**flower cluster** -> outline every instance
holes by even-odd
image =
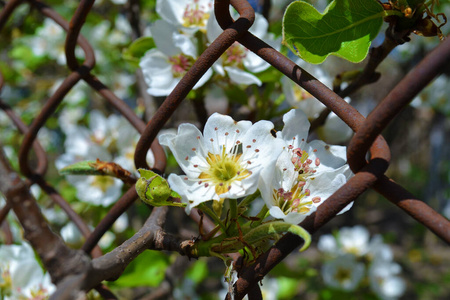
[[[209,200],[238,199],[252,194],[259,190],[271,217],[293,224],[297,224],[310,214],[335,191],[344,184],[352,174],[347,164],[345,147],[328,145],[320,141],[306,142],[310,122],[301,110],[292,110],[282,117],[285,125],[282,131],[275,133],[274,126],[270,121],[260,121],[254,124],[248,121],[235,121],[230,117],[215,113],[207,121],[203,134],[192,124],[182,124],[178,129],[178,133],[162,134],[159,139],[160,143],[169,147],[185,174],[181,175],[171,174],[168,179],[171,188],[179,194],[187,206],[187,210]]]
[[[114,161],[126,169],[131,171],[135,171],[133,158],[135,147],[139,138],[139,134],[126,120],[115,115],[112,115],[106,118],[101,112],[94,110],[90,113],[89,120],[89,128],[75,124],[66,124],[63,128],[66,134],[65,147],[65,153],[58,157],[56,161],[56,168],[61,169],[78,161],[93,160],[99,159],[103,161]],[[107,176],[84,176],[74,175],[67,176],[67,180],[77,188],[77,196],[80,200],[91,204],[98,205],[108,206],[115,202],[120,196],[123,182],[119,179]],[[153,155],[150,150],[147,159],[148,163],[152,166],[154,160]]]
[[[141,59],[140,64],[146,82],[148,86],[148,93],[154,96],[166,96],[170,93],[193,64],[202,49],[206,48],[209,43],[213,42],[222,31],[214,16],[212,0],[186,0],[182,1],[174,0],[157,0],[155,9],[162,19],[156,21],[149,27],[150,34],[157,47],[149,49]],[[234,43],[222,56],[204,75],[197,83],[193,89],[203,86],[213,75],[213,69],[219,78],[228,80],[235,84],[249,85],[253,84],[262,85],[262,81],[254,75],[267,69],[269,64],[238,43]],[[249,29],[252,33],[277,48],[281,42],[268,33],[268,22],[262,15],[256,14],[255,24]]]
[[[355,226],[353,227],[344,227],[337,233],[336,237],[329,234],[321,236],[318,243],[318,248],[326,255],[328,259],[322,267],[322,275],[325,283],[331,287],[347,291],[354,291],[362,284],[367,271],[368,280],[371,290],[381,299],[397,299],[403,295],[406,287],[404,282],[399,275],[402,267],[393,261],[393,253],[389,246],[383,242],[381,236],[377,235],[370,239],[369,231],[364,226]]]

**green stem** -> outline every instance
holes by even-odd
[[[217,225],[219,225],[223,232],[226,232],[226,228],[222,221],[217,216],[206,204],[202,203],[198,206],[200,210],[201,210],[207,214],[215,221]]]
[[[260,196],[260,192],[258,191],[253,194],[248,196],[242,200],[238,206],[238,210],[242,208],[242,207],[246,207],[249,204],[259,196]]]
[[[254,228],[260,225],[267,216],[268,216],[269,210],[266,205],[264,205],[261,210],[258,214],[257,217],[259,220],[252,223],[251,222],[251,227]]]
[[[237,199],[228,199],[228,200],[230,207],[230,213],[228,217],[229,222],[228,226],[228,230],[225,232],[226,234],[229,232],[234,232],[235,230],[238,214],[238,212]]]
[[[393,15],[401,17],[405,17],[405,16],[401,11],[395,10],[385,10],[384,13],[384,17],[392,16]]]

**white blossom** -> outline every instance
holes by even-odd
[[[270,67],[268,63],[254,53],[237,42],[233,43],[213,66],[215,71],[222,76],[228,76],[233,83],[246,85],[255,84],[259,86],[263,83],[254,75],[251,73],[258,73],[263,71]],[[257,37],[262,39],[277,50],[279,47],[280,41],[274,39],[273,35],[268,34],[268,21],[261,15],[256,12],[254,24],[250,27],[249,31]],[[209,42],[213,42],[223,31],[216,19],[214,14],[211,15],[207,25],[207,35]]]
[[[154,96],[165,96],[169,95],[182,78],[194,63],[197,56],[197,49],[194,43],[189,36],[179,33],[174,26],[163,20],[157,20],[150,28],[151,33],[157,48],[152,48],[141,58],[140,65],[144,75],[144,78],[148,86],[148,93]],[[206,83],[212,75],[212,69],[208,70],[195,85],[193,89],[200,87]]]
[[[29,244],[23,241],[21,245],[0,245],[0,295],[4,296],[4,300],[25,299],[48,299],[51,293],[56,290],[55,286],[51,283],[50,277],[48,273],[44,273],[39,263],[36,259],[34,251]]]
[[[273,128],[273,124],[268,121],[260,121],[254,124],[248,121],[234,121],[231,117],[215,113],[206,122],[203,135],[193,124],[180,124],[177,134],[164,134],[159,137],[160,143],[169,147],[183,171],[187,175],[179,175],[171,174],[168,179],[171,188],[182,196],[182,201],[188,204],[187,211],[203,202],[210,200],[218,200],[228,198],[240,198],[251,194],[256,191],[260,171],[269,164],[274,162],[282,149],[280,141],[273,137],[270,132]]]
[[[335,288],[340,289],[347,291],[351,291],[355,290],[363,278],[365,269],[364,264],[357,262],[353,255],[343,255],[325,263],[322,268],[321,272],[324,280],[326,284],[330,286]]]
[[[328,145],[321,141],[316,140],[309,143],[306,142],[309,128],[309,123],[305,114],[300,110],[292,110],[282,117],[285,125],[282,131],[277,133],[277,137],[283,141],[283,151],[275,163],[268,166],[262,171],[259,187],[262,196],[272,217],[294,224],[298,224],[307,216],[314,212],[318,206],[343,185],[352,174],[346,162],[346,147]],[[341,211],[341,214],[350,208],[351,204]]]
[[[369,277],[371,289],[383,300],[392,300],[397,299],[402,296],[406,288],[404,280],[397,275],[401,272],[401,267],[397,264],[392,262],[382,261],[377,261],[372,263],[369,271]]]
[[[163,19],[178,28],[181,28],[184,32],[192,34],[199,30],[204,31],[209,18],[213,13],[213,0],[157,0],[156,5],[156,11]]]
[[[327,107],[323,104],[304,89],[285,76],[281,79],[282,85],[282,89],[287,101],[292,107],[301,109],[307,116],[310,121],[316,118]],[[353,133],[352,129],[334,113],[332,111],[325,121],[324,125],[318,128],[317,132],[320,138],[328,143],[337,144],[345,142],[349,140]],[[329,88],[332,88],[332,75],[327,72],[325,67],[321,65],[319,66],[307,64],[302,60],[298,59],[296,63]],[[350,98],[347,97],[343,100],[350,102]]]

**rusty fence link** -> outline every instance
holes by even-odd
[[[103,255],[97,243],[119,216],[132,206],[137,197],[134,185],[129,188],[94,229],[90,228],[61,195],[46,179],[48,160],[45,151],[36,139],[38,133],[52,114],[58,109],[68,92],[80,81],[84,81],[110,105],[116,109],[141,135],[134,154],[135,168],[150,168],[145,161],[150,148],[155,157],[154,171],[163,174],[167,163],[164,151],[155,138],[166,123],[202,76],[225,51],[236,41],[245,46],[318,99],[345,122],[355,133],[349,144],[347,154],[348,162],[355,176],[337,191],[300,225],[312,234],[333,218],[345,207],[368,189],[372,188],[413,218],[425,226],[445,242],[450,244],[450,221],[385,175],[391,156],[389,146],[380,134],[399,113],[434,78],[443,71],[443,67],[450,62],[450,39],[446,39],[413,68],[365,118],[343,99],[364,84],[364,79],[374,75],[377,66],[393,47],[389,38],[379,47],[372,50],[371,60],[361,76],[366,76],[355,84],[351,84],[337,94],[282,54],[249,32],[255,17],[254,9],[244,0],[215,0],[214,12],[223,32],[198,58],[190,69],[153,115],[146,125],[129,106],[96,77],[94,48],[80,33],[94,1],[84,0],[80,2],[70,21],[65,20],[43,1],[31,0],[9,0],[0,12],[0,30],[19,6],[28,5],[44,16],[53,20],[66,31],[65,52],[69,73],[59,87],[45,103],[40,112],[29,125],[25,124],[4,101],[0,100],[0,106],[23,136],[18,159],[21,174],[27,179],[23,180],[10,168],[3,154],[0,172],[1,190],[8,200],[6,205],[0,208],[0,224],[12,209],[25,229],[25,235],[39,255],[58,288],[52,299],[67,299],[76,297],[75,291],[87,291],[95,287],[107,300],[116,298],[101,282],[117,278],[128,264],[146,249],[161,249],[182,252],[178,240],[163,230],[167,211],[167,207],[155,207],[145,224],[133,237],[109,253]],[[29,186],[36,183],[58,205],[76,225],[86,240],[81,250],[71,250],[50,230],[35,201],[28,192]],[[300,238],[288,233],[268,251],[257,259],[255,263],[240,270],[239,278],[234,286],[236,298],[240,299],[253,290],[265,275],[303,242]],[[84,51],[84,59],[81,64],[74,53],[77,45]],[[231,4],[241,16],[234,21],[228,11]],[[206,220],[203,224],[206,231],[211,230],[214,225]],[[190,216],[199,222],[198,213],[194,209]],[[0,89],[5,85],[0,73]],[[34,153],[33,164],[29,156]]]

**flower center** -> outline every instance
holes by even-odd
[[[194,26],[205,27],[208,19],[209,19],[210,14],[207,12],[206,7],[200,5],[198,0],[194,0],[194,2],[187,5],[183,14],[183,26],[186,27],[190,27]]]
[[[98,188],[104,193],[106,193],[107,189],[114,184],[114,180],[112,177],[108,176],[96,176],[91,184],[91,185]]]
[[[295,97],[295,101],[300,102],[313,97],[310,93],[305,90],[297,85],[298,84],[294,84],[293,87]]]
[[[294,149],[292,145],[289,145],[288,149],[291,152],[292,158],[291,160],[294,166],[295,171],[299,174],[297,180],[300,181],[306,182],[307,179],[314,179],[312,176],[317,172],[316,168],[321,164],[319,158],[316,158],[313,165],[313,160],[309,158],[309,154],[305,151],[299,148]],[[313,150],[316,151],[318,150]]]
[[[223,55],[223,65],[226,66],[235,66],[241,68],[243,68],[243,59],[247,56],[247,52],[248,50],[237,42],[234,42],[225,52]]]
[[[180,54],[170,57],[169,56],[169,61],[172,65],[172,72],[174,77],[182,77],[189,69],[193,64],[194,62],[193,58],[183,55],[185,54]]]
[[[346,268],[338,267],[338,268],[334,276],[334,277],[336,280],[337,281],[343,283],[350,280],[351,278],[351,270]]]
[[[216,194],[220,195],[226,192],[231,189],[231,183],[235,181],[239,181],[250,176],[250,172],[242,166],[242,163],[240,159],[241,154],[232,153],[230,154],[225,153],[222,150],[222,155],[208,153],[206,160],[209,166],[209,169],[205,170],[199,175],[199,179],[202,179],[210,182],[215,185]]]
[[[192,166],[198,169],[199,175],[195,178],[186,176],[184,180],[196,181],[199,185],[203,185],[205,189],[214,188],[215,192],[219,196],[230,191],[233,186],[236,190],[231,193],[238,193],[239,190],[244,190],[244,185],[241,181],[253,175],[251,169],[258,166],[254,159],[258,157],[260,149],[254,148],[255,138],[250,143],[244,144],[237,138],[242,134],[239,129],[234,130],[234,133],[224,132],[223,136],[219,136],[217,127],[214,129],[217,137],[208,139],[211,145],[208,152],[201,142],[199,145],[202,149],[192,148],[193,156],[186,156],[184,160],[190,160],[196,158],[196,162]],[[202,139],[199,135],[197,139]]]
[[[296,212],[302,214],[308,213],[311,209],[312,201],[305,201],[304,197],[309,195],[309,190],[307,189],[303,190],[303,183],[294,184],[294,185],[290,191],[286,191],[282,188],[273,190],[273,198],[277,206],[281,208],[282,211],[286,214],[292,212]]]

